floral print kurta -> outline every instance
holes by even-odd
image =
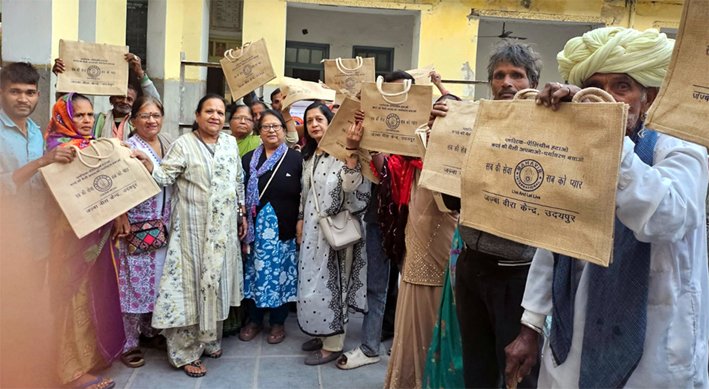
[[[318,225],[320,217],[315,209],[313,189],[317,191],[319,206],[322,215],[334,215],[345,209],[359,216],[369,203],[371,183],[362,177],[360,165],[355,169],[348,169],[344,163],[324,153],[322,156],[314,156],[303,163],[303,187],[301,199],[301,215],[304,221],[302,242],[299,260],[298,303],[298,321],[302,331],[314,336],[328,336],[343,333],[347,319],[348,308],[358,311],[366,311],[366,279],[367,269],[365,245],[364,239],[352,246],[338,251],[333,250],[328,244]],[[313,164],[317,165],[313,175]],[[314,188],[310,184],[313,176]]]
[[[198,324],[200,333],[209,335],[201,341],[211,341],[215,339],[217,322],[226,319],[230,306],[238,306],[242,298],[242,263],[237,229],[238,207],[243,204],[244,195],[243,174],[236,141],[232,136],[221,133],[216,144],[207,146],[192,132],[182,136],[175,141],[160,165],[154,168],[153,177],[161,185],[177,184],[174,189],[170,241],[154,312],[152,325],[157,328],[169,328],[184,327]],[[214,156],[208,147],[214,147]]]
[[[163,266],[167,252],[167,247],[152,251],[133,255],[129,255],[125,241],[121,241],[118,264],[118,278],[122,313],[149,313],[153,311],[156,293],[159,284]],[[169,229],[170,211],[171,186],[163,187],[162,192],[140,204],[128,211],[128,219],[131,224],[161,218],[165,226]],[[161,159],[144,140],[137,135],[133,135],[127,142],[131,149],[137,149],[143,151],[152,161],[156,165],[160,163]],[[165,151],[169,148],[170,142],[168,138],[159,135]]]

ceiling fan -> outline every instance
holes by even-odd
[[[512,35],[514,31],[510,31],[506,30],[505,26],[505,22],[503,22],[501,34],[494,36],[479,36],[479,38],[493,38],[508,39],[512,39],[523,40],[527,39],[526,37],[516,36]]]

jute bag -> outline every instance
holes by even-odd
[[[224,58],[220,59],[220,64],[231,92],[231,97],[235,100],[240,98],[263,85],[276,78],[264,39],[261,39],[252,43],[248,42],[243,44],[241,48],[227,50],[224,54]]]
[[[429,73],[435,69],[433,65],[428,65],[428,66],[421,68],[407,70],[406,73],[410,74],[415,80],[415,85],[432,85],[431,79]]]
[[[297,101],[306,100],[316,100],[335,101],[336,91],[328,88],[323,84],[287,77],[283,77],[280,86],[281,91],[284,96],[283,107],[289,107]]]
[[[365,83],[362,87],[362,108],[365,113],[364,126],[365,132],[360,146],[365,149],[407,156],[422,157],[421,151],[416,142],[416,129],[428,121],[432,105],[432,86],[413,85],[410,80],[406,80],[402,83],[383,83],[383,78],[379,76],[376,83]]]
[[[129,69],[124,56],[128,53],[128,46],[124,46],[73,41],[68,41],[61,39],[59,43],[59,56],[65,64],[65,71],[58,75],[56,87],[58,92],[75,92],[92,95],[126,96],[127,92]]]
[[[323,60],[325,84],[334,90],[339,91],[344,90],[351,96],[355,96],[360,92],[362,82],[373,82],[375,79],[375,63],[374,58],[363,58],[359,56],[353,59],[344,59],[340,58]]]
[[[681,21],[669,69],[658,95],[648,113],[647,127],[693,142],[709,147],[709,82],[709,28],[706,23],[709,18],[709,0],[685,0]]]
[[[448,107],[448,111],[446,117],[439,117],[435,120],[428,139],[427,149],[423,162],[423,168],[420,174],[419,185],[430,190],[451,195],[457,197],[461,197],[460,185],[462,167],[471,138],[472,131],[479,106],[477,102],[448,100],[446,103]]]
[[[532,100],[494,101],[481,100],[470,146],[463,166],[461,224],[504,238],[606,266],[610,263],[612,253],[616,187],[628,107],[622,103],[615,103],[610,95],[600,89],[590,88],[578,93],[572,103],[562,103],[557,111],[538,105]],[[603,102],[580,103],[585,98],[603,96]]]
[[[140,161],[130,157],[131,150],[121,145],[119,140],[104,138],[92,141],[90,146],[82,150],[76,148],[77,156],[70,164],[54,163],[40,169],[47,184],[78,238],[81,238],[151,197],[159,193],[160,189]]]
[[[346,149],[346,134],[348,130],[354,123],[354,113],[360,109],[360,104],[357,100],[345,97],[339,109],[333,118],[321,140],[318,146],[323,150],[334,157],[344,162],[351,152]],[[358,152],[362,169],[362,173],[364,177],[375,183],[380,183],[370,168],[371,156],[368,150],[360,148]]]

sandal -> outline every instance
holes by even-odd
[[[239,339],[246,342],[250,341],[260,333],[263,327],[252,322],[241,329],[239,333]]]
[[[344,370],[348,370],[375,363],[379,362],[381,358],[378,356],[370,357],[364,354],[360,347],[358,347],[355,349],[347,352],[340,356],[337,362],[337,367]]]
[[[311,354],[305,359],[304,363],[311,366],[324,364],[332,361],[336,359],[342,355],[342,351],[332,352],[327,356],[323,356],[322,350],[317,350]]]
[[[127,367],[134,368],[142,367],[145,363],[144,354],[140,349],[136,347],[127,351],[120,356],[121,360]]]
[[[267,338],[267,342],[270,344],[276,344],[280,343],[285,339],[286,335],[285,330],[283,325],[273,325]]]
[[[321,349],[323,345],[322,340],[319,338],[313,338],[303,343],[301,348],[303,352],[304,351],[309,352],[316,351]]]
[[[205,353],[206,356],[213,359],[217,359],[221,357],[223,353],[223,350],[221,349],[218,350],[212,353]]]
[[[205,376],[207,372],[201,360],[197,360],[191,363],[182,367],[183,371],[189,376],[195,378],[197,378]],[[193,367],[199,369],[198,371],[189,371],[188,369],[189,367]]]
[[[115,387],[115,383],[112,379],[99,376],[94,379],[89,381],[82,384],[71,385],[72,388],[81,389],[111,389]]]

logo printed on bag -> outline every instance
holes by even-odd
[[[345,80],[344,84],[346,89],[351,90],[353,90],[356,85],[357,81],[357,80],[352,77],[347,77]]]
[[[94,179],[93,186],[97,191],[102,192],[106,192],[111,189],[113,185],[113,181],[112,180],[109,176],[105,175],[99,175]]]
[[[89,78],[96,79],[101,75],[102,71],[100,67],[96,65],[90,65],[86,70],[87,75]]]
[[[541,186],[544,178],[544,171],[540,163],[535,160],[529,159],[525,159],[518,163],[514,172],[514,179],[517,186],[521,189],[528,192],[533,192]]]
[[[243,67],[243,74],[249,76],[247,75],[251,75],[252,71],[252,65],[248,64],[245,64]]]
[[[389,129],[393,130],[399,127],[399,126],[401,122],[400,117],[395,113],[391,113],[387,115],[385,123]]]

